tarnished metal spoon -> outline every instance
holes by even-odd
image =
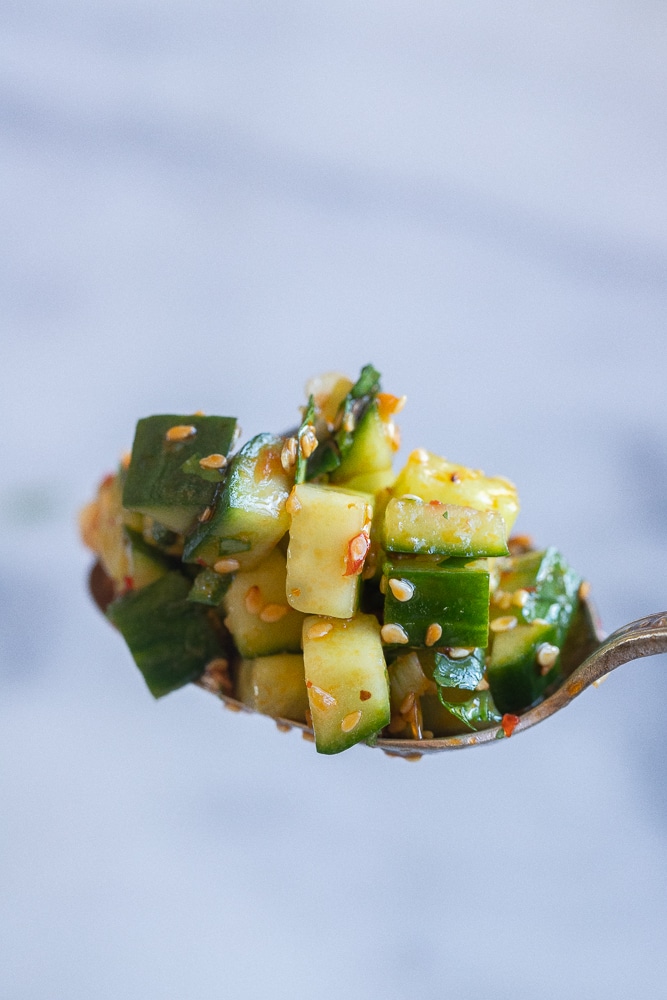
[[[521,714],[512,731],[512,737],[543,721],[566,706],[590,685],[597,682],[623,663],[646,656],[667,652],[667,612],[653,614],[623,626],[605,638],[596,613],[589,599],[583,597],[577,619],[563,651],[565,679],[537,705]],[[378,738],[376,745],[387,753],[415,760],[422,755],[492,743],[507,736],[501,725],[456,736],[420,740],[389,738]],[[100,566],[96,563],[90,575],[90,590],[95,601],[103,612],[113,596],[113,585]],[[204,677],[197,684],[217,695],[232,710],[252,712],[250,707],[219,690]],[[304,724],[281,718],[275,720],[281,728],[295,728],[312,737],[312,731]]]

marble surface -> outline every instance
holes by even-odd
[[[665,8],[652,2],[517,4],[234,2],[27,0],[2,4],[0,44],[0,250],[2,465],[0,500],[0,995],[8,1000],[172,1000],[432,996],[605,1000],[662,997],[667,974],[665,656],[630,664],[540,728],[501,745],[407,764],[362,747],[330,759],[263,719],[237,717],[194,688],[154,703],[118,637],[91,605],[84,588],[89,557],[76,539],[76,511],[129,443],[140,415],[196,409],[238,415],[246,434],[290,426],[311,373],[377,364],[387,389],[406,394],[402,456],[417,444],[516,481],[523,499],[519,527],[542,543],[557,543],[588,580],[607,629],[667,607],[665,262]]]

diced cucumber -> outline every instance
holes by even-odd
[[[386,584],[383,637],[387,643],[392,643],[390,625],[396,626],[405,637],[403,641],[412,646],[486,647],[488,640],[489,602],[489,574],[487,569],[475,564],[457,565],[446,561],[440,564],[415,557],[399,557],[385,562],[383,569]]]
[[[225,621],[242,656],[249,659],[284,652],[299,652],[301,648],[301,631],[303,616],[300,612],[289,606],[286,600],[286,562],[284,554],[275,548],[259,566],[235,574],[224,597]]]
[[[232,443],[237,419],[227,417],[188,415],[158,415],[140,420],[137,424],[130,465],[127,471],[123,495],[123,505],[129,509],[154,517],[159,523],[178,533],[185,533],[203,509],[212,502],[218,485],[193,472],[184,472],[182,467],[190,460],[203,458],[215,454],[226,456]],[[172,429],[194,427],[193,433],[171,441],[167,435]]]
[[[140,533],[126,527],[125,532],[128,545],[128,576],[133,589],[139,589],[148,585],[166,574],[171,569],[175,569],[174,560],[169,558],[157,548],[148,544]]]
[[[543,695],[547,687],[555,680],[559,673],[558,638],[558,625],[538,620],[528,624],[519,624],[509,630],[495,633],[487,673],[490,688],[495,702],[501,713],[517,713],[527,708]],[[556,658],[551,665],[544,666],[540,664],[540,649],[555,651]]]
[[[537,619],[557,624],[557,643],[561,644],[576,612],[581,577],[570,568],[556,548],[552,547],[540,552],[530,552],[501,561],[501,570],[498,587],[493,596],[491,610],[491,619],[508,615],[515,616],[519,623],[529,623]]]
[[[474,730],[480,730],[499,723],[502,717],[495,704],[489,690],[471,691],[454,688],[448,689],[442,688],[439,694],[426,694],[421,700],[422,721],[423,731],[430,731],[435,738],[459,735]]]
[[[390,720],[389,685],[380,637],[380,626],[375,616],[360,614],[348,620],[331,617],[307,617],[303,624],[303,641],[306,683],[317,751],[326,754],[338,753],[380,731]]]
[[[383,536],[385,549],[392,552],[434,554],[471,558],[506,555],[508,551],[506,540],[505,523],[501,515],[493,511],[480,511],[475,508],[446,504],[438,500],[425,501],[415,498],[399,499],[395,498],[390,500],[385,511]]]
[[[274,547],[289,527],[289,516],[285,509],[285,503],[293,484],[293,474],[285,472],[280,461],[284,439],[272,434],[259,434],[248,442],[236,455],[230,465],[221,494],[211,519],[198,525],[186,541],[183,561],[205,563],[211,566],[219,559],[232,555],[244,570],[258,565]]]
[[[388,490],[392,487],[396,479],[396,475],[391,468],[383,470],[356,475],[345,482],[345,488],[375,495],[381,492]]]
[[[377,401],[374,399],[357,424],[350,447],[338,468],[331,473],[331,482],[336,483],[347,483],[351,478],[382,472],[386,473],[391,470],[394,452],[392,441],[388,433],[387,424],[381,418]]]
[[[372,516],[372,499],[368,496],[341,488],[306,483],[295,485],[288,504],[291,515],[290,536],[287,561],[287,601],[301,612],[350,618],[358,608],[360,576],[369,544],[369,535]]]
[[[380,388],[380,374],[372,365],[367,365],[362,368],[359,378],[351,387],[338,408],[335,420],[337,429],[329,436],[325,436],[308,459],[306,479],[311,480],[330,474],[335,474],[338,468],[346,459],[354,445],[357,432],[367,410],[374,403]],[[297,482],[304,481],[297,470]]]
[[[286,653],[246,660],[242,660],[238,666],[236,682],[236,697],[257,712],[277,718],[284,718],[299,722],[305,722],[308,700],[304,670],[304,659],[302,655]]]
[[[186,600],[192,582],[178,572],[172,571],[144,588],[128,592],[111,603],[107,610],[107,616],[120,630],[152,694],[157,698],[196,679],[202,674],[207,664],[222,653],[219,626],[208,609]]]
[[[213,607],[219,606],[231,583],[232,577],[228,574],[217,574],[213,569],[206,567],[196,575],[187,600]]]
[[[398,476],[393,488],[394,495],[399,498],[406,494],[415,495],[426,501],[439,500],[446,504],[463,505],[483,511],[495,511],[503,517],[508,538],[519,510],[518,496],[515,486],[508,480],[502,477],[487,477],[480,471],[451,463],[440,457],[423,449],[418,449],[411,453],[405,466]]]

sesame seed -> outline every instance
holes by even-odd
[[[321,638],[332,632],[333,626],[330,622],[322,621],[312,623],[308,630],[307,636],[311,639]]]
[[[380,592],[384,595],[387,591],[387,579],[385,575],[382,575],[380,581],[379,586]]]
[[[369,700],[372,696],[372,694],[369,690],[362,689],[359,694],[360,700],[365,701]]]
[[[291,437],[286,440],[281,451],[281,464],[285,472],[289,472],[295,465],[297,456],[297,441],[295,437]]]
[[[288,613],[289,609],[288,605],[274,604],[267,604],[259,614],[260,620],[268,624],[276,623],[284,617]]]
[[[581,600],[585,600],[589,596],[591,588],[589,581],[582,581],[578,591],[578,595]]]
[[[405,730],[407,723],[400,715],[396,715],[391,718],[388,728],[389,733],[396,735]]]
[[[415,705],[415,691],[409,691],[400,704],[399,711],[402,716],[407,716],[411,712]]]
[[[235,573],[240,567],[239,561],[233,558],[224,558],[216,561],[213,567],[214,571],[220,574]]]
[[[414,585],[408,580],[392,578],[388,580],[388,586],[395,598],[401,602],[407,602],[413,597],[415,589]]]
[[[308,424],[299,437],[299,445],[304,458],[309,458],[310,456],[318,446],[318,440],[313,426]]]
[[[317,710],[322,711],[327,711],[337,705],[337,701],[335,696],[310,682],[307,682],[308,693],[311,706]]]
[[[401,496],[400,500],[406,500],[417,501],[422,502],[422,498],[414,494],[406,493]]]
[[[424,740],[429,740],[433,739],[434,735],[435,734],[431,731],[427,730],[423,730],[422,736]]]
[[[354,414],[349,410],[344,416],[342,423],[342,428],[345,432],[350,433],[354,432],[356,424]]]
[[[381,637],[383,642],[388,643],[408,644],[409,638],[405,630],[399,624],[393,623],[389,623],[382,626],[381,631]]]
[[[362,715],[362,711],[358,710],[345,715],[341,722],[341,730],[346,733],[350,732],[357,726],[361,719]]]
[[[471,655],[475,648],[455,647],[445,647],[444,653],[451,659],[456,660],[463,659]]]
[[[489,684],[488,680],[484,677],[482,677],[476,686],[475,690],[480,691],[489,690]]]
[[[492,620],[489,624],[489,628],[496,633],[511,630],[519,623],[516,617],[510,615],[508,616],[502,616]]]
[[[439,641],[442,635],[442,627],[437,623],[432,623],[427,627],[425,638],[425,645],[430,647]]]
[[[294,515],[302,508],[302,506],[295,492],[295,488],[293,488],[288,497],[285,504],[285,508],[288,513]]]
[[[278,720],[276,722],[276,726],[279,732],[285,733],[290,732],[293,727],[291,725],[282,722]]]
[[[218,470],[224,468],[227,464],[227,458],[223,455],[218,453],[214,453],[199,459],[199,464],[203,469]]]
[[[198,516],[198,521],[202,523],[207,522],[211,517],[214,510],[210,507],[206,507],[202,513]]]
[[[425,448],[417,448],[410,453],[409,460],[417,463],[424,464],[428,463],[429,459],[429,455]]]
[[[197,431],[196,427],[189,425],[175,425],[168,429],[165,435],[166,440],[169,442],[183,441],[195,435]]]
[[[542,676],[546,675],[556,662],[560,651],[557,646],[545,642],[538,647],[536,657],[537,662],[541,669]]]
[[[229,661],[225,658],[215,658],[208,663],[200,680],[201,685],[210,691],[231,694],[233,688],[229,672]]]
[[[292,588],[290,591],[290,596],[296,598],[300,597],[301,593],[301,592],[300,588]]]
[[[315,738],[313,734],[311,732],[307,731],[302,731],[302,738],[307,741],[311,742],[315,742]]]
[[[546,619],[542,618],[535,618],[532,623],[538,625],[547,626],[549,623]]]
[[[245,607],[249,614],[258,615],[263,608],[264,604],[259,586],[253,585],[247,590],[244,600]]]
[[[400,449],[401,439],[401,435],[400,428],[392,421],[391,421],[385,425],[385,430],[393,451],[397,451]]]
[[[524,607],[529,597],[529,592],[523,588],[519,588],[512,593],[511,598],[511,604],[519,608]]]
[[[121,456],[120,463],[121,467],[126,470],[129,468],[131,461],[131,452],[127,451]]]

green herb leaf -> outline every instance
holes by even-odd
[[[485,668],[484,650],[476,647],[467,658],[455,659],[448,657],[445,653],[435,652],[435,668],[433,678],[438,687],[463,689],[473,691],[483,676]]]
[[[456,718],[473,731],[480,727],[500,722],[502,717],[498,711],[492,699],[489,691],[478,692],[465,702],[453,702],[446,699],[445,694],[440,688],[439,693],[441,704]]]

